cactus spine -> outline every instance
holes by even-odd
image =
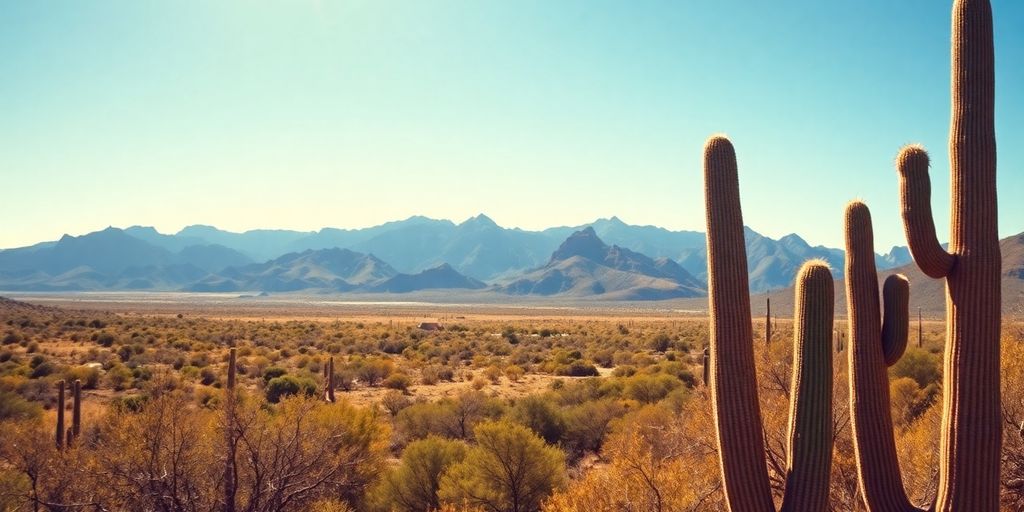
[[[735,153],[731,142],[723,137],[711,137],[704,147],[704,163],[709,277],[710,341],[710,380],[725,495],[730,511],[771,511],[775,509],[768,477],[753,353],[753,338],[746,256]],[[800,272],[797,299],[797,331],[794,336],[796,364],[792,383],[787,481],[782,510],[823,510],[827,502],[832,444],[831,427],[831,374],[832,284],[829,270],[820,263],[809,263]]]
[[[65,437],[64,425],[65,421],[65,381],[60,379],[57,383],[58,394],[57,403],[57,414],[55,438],[56,446],[58,449],[62,449],[64,445]]]
[[[943,377],[943,415],[940,444],[938,496],[933,510],[998,511],[1001,433],[999,332],[1001,316],[1000,277],[1001,260],[997,233],[995,136],[994,131],[994,56],[991,7],[989,0],[955,0],[952,12],[952,109],[949,148],[951,164],[951,216],[949,253],[939,245],[930,206],[929,156],[920,146],[903,147],[897,159],[902,216],[906,235],[915,263],[928,277],[946,279],[947,327]],[[892,443],[891,420],[865,417],[868,408],[888,411],[888,391],[885,368],[869,338],[853,340],[863,358],[851,357],[851,404],[861,486],[869,511],[912,510],[903,489]],[[856,315],[851,301],[851,318]]]

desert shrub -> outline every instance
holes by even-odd
[[[137,413],[141,412],[148,401],[148,397],[144,395],[126,395],[116,399],[111,402],[111,407],[115,412],[124,413]]]
[[[115,338],[113,334],[105,332],[100,332],[95,339],[96,343],[104,347],[110,347],[115,343]]]
[[[903,356],[892,366],[890,373],[893,378],[907,377],[916,381],[919,387],[925,388],[932,384],[938,383],[941,379],[940,357],[925,350],[915,347],[908,347]]]
[[[530,395],[517,400],[509,413],[509,418],[513,421],[529,428],[544,439],[548,444],[557,444],[561,439],[566,429],[565,419],[556,405],[550,400],[538,395]]]
[[[514,512],[524,512],[538,510],[543,500],[556,488],[561,486],[565,480],[564,467],[564,455],[556,448],[549,446],[526,427],[508,422],[488,422],[478,425],[474,430],[476,444],[468,450],[464,459],[450,468],[442,477],[438,494],[442,502],[469,505],[494,510]],[[493,468],[504,468],[495,472]]]
[[[650,339],[647,344],[648,348],[654,351],[662,353],[666,352],[671,347],[671,339],[668,335],[661,333]]]
[[[605,368],[610,368],[614,365],[613,360],[613,352],[608,349],[603,349],[593,353],[592,360],[598,365]]]
[[[283,368],[275,366],[271,366],[266,368],[263,372],[262,377],[265,383],[269,383],[273,379],[283,376],[288,372]]]
[[[439,367],[435,366],[429,366],[424,368],[421,372],[420,379],[421,384],[426,385],[433,385],[437,383],[440,379],[440,371]]]
[[[378,359],[365,361],[356,369],[356,374],[359,380],[368,386],[373,387],[377,386],[382,380],[386,378],[392,373],[394,366],[390,361]]]
[[[40,405],[26,400],[14,392],[0,390],[0,421],[9,420],[25,420],[34,419],[40,417],[42,413],[42,409]]]
[[[311,379],[288,375],[284,375],[270,380],[267,384],[265,392],[268,401],[275,403],[279,402],[283,397],[294,395],[303,395],[309,397],[315,395],[317,387],[315,382]]]
[[[596,367],[592,364],[582,361],[577,360],[565,365],[558,366],[555,371],[555,374],[560,376],[581,377],[598,376],[599,373]]]
[[[110,368],[105,375],[108,386],[117,391],[123,390],[130,386],[134,380],[134,376],[131,370],[122,365],[119,364]]]
[[[505,370],[505,375],[509,381],[514,383],[518,382],[524,376],[525,372],[520,366],[516,365],[509,365]]]
[[[497,384],[500,382],[500,378],[503,372],[501,368],[496,365],[492,365],[483,370],[484,377],[488,379],[492,384]]]
[[[410,378],[404,374],[399,373],[395,373],[388,376],[383,382],[383,386],[389,389],[398,390],[403,392],[407,391],[410,384]]]
[[[58,370],[54,363],[46,361],[34,366],[29,376],[34,379],[45,377],[54,373]]]
[[[437,494],[442,476],[452,465],[462,461],[466,455],[467,449],[464,443],[431,436],[409,444],[402,452],[399,465],[384,476],[375,492],[375,501],[379,503],[382,509],[410,512],[437,510],[440,506]]]
[[[618,400],[609,399],[601,400],[584,402],[565,411],[563,415],[565,424],[562,445],[571,459],[577,459],[587,452],[598,452],[611,429],[612,421],[626,414],[626,408]]]
[[[623,390],[624,395],[629,398],[645,403],[653,403],[662,399],[666,396],[673,390],[682,385],[679,380],[671,376],[663,374],[649,375],[643,374],[639,374],[631,377],[627,380]]]
[[[209,367],[206,367],[201,369],[199,373],[200,377],[200,383],[204,385],[210,385],[217,381],[218,373]]]
[[[101,375],[98,368],[86,366],[78,366],[69,368],[64,371],[64,378],[70,382],[81,379],[82,385],[85,389],[96,389],[99,383]]]
[[[389,412],[390,416],[396,416],[400,411],[409,406],[412,405],[412,401],[400,391],[392,390],[385,393],[381,398],[380,402],[382,407]]]

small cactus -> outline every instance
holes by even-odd
[[[58,396],[57,399],[57,409],[56,407],[57,416],[55,434],[56,447],[59,449],[63,448],[65,440],[65,431],[64,427],[65,421],[65,381],[60,379],[57,383]]]
[[[236,348],[232,347],[229,351],[229,356],[225,400],[225,425],[224,429],[225,441],[225,463],[223,480],[224,486],[224,502],[223,511],[228,512],[234,512],[236,499],[236,470],[235,465],[236,443],[236,413],[235,409],[236,401],[236,365],[237,359]]]
[[[76,379],[73,384],[73,397],[72,420],[72,424],[70,432],[68,445],[70,446],[74,440],[79,438],[81,431],[81,381]]]
[[[705,386],[710,386],[710,379],[709,375],[710,373],[709,350],[706,346],[703,350],[702,357],[703,382]]]
[[[331,356],[326,367],[326,389],[325,398],[327,402],[335,403],[334,363],[334,357]]]

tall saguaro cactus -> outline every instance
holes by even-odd
[[[952,191],[949,252],[940,247],[932,218],[928,155],[920,145],[905,146],[897,159],[904,230],[915,263],[932,278],[946,280],[946,340],[943,371],[942,432],[939,447],[939,487],[934,510],[998,511],[1001,426],[999,419],[999,281],[1000,259],[996,221],[993,41],[992,36],[992,10],[988,0],[954,0],[952,12],[952,113],[949,134]],[[869,217],[857,208],[847,212],[847,267],[850,314],[854,320],[853,349],[850,355],[854,441],[862,494],[870,512],[914,510],[903,489],[892,436],[886,369],[899,355],[872,335],[871,328],[877,325],[877,296],[869,293],[867,280],[873,281],[873,262],[866,261],[870,252]],[[895,281],[893,287],[900,315],[905,308],[905,283]],[[901,318],[894,334],[905,347],[906,328]],[[885,322],[888,326],[890,309],[887,301]],[[889,280],[885,292],[890,297]]]
[[[1001,315],[1000,271],[1001,263],[997,224],[996,155],[994,120],[994,49],[991,5],[988,0],[959,0],[954,3],[952,29],[952,111],[949,147],[951,166],[951,216],[949,253],[938,244],[929,204],[928,155],[918,146],[905,147],[898,159],[902,210],[907,240],[916,263],[929,277],[946,279],[947,309],[947,336],[944,365],[944,410],[941,434],[938,510],[997,510],[998,504],[1001,433],[1000,410],[1000,362],[999,339]]]
[[[938,243],[930,206],[929,157],[921,146],[903,147],[897,159],[902,214],[907,240],[916,263],[927,276],[946,279],[947,337],[944,353],[943,412],[940,445],[938,497],[933,509],[942,510],[998,511],[1001,433],[999,332],[1001,316],[1000,277],[1001,260],[997,232],[996,156],[994,128],[994,50],[991,2],[987,0],[954,0],[952,14],[952,110],[949,147],[951,166],[951,215],[949,251]],[[911,510],[900,481],[895,453],[886,449],[880,453],[877,439],[861,439],[857,431],[858,401],[851,399],[861,486],[871,511]],[[878,360],[850,358],[853,392],[863,398],[884,387],[884,368]],[[889,426],[861,417],[860,426],[882,430]],[[872,344],[872,340],[860,337],[853,344]],[[888,437],[882,444],[889,444],[892,433],[877,433]],[[864,353],[877,350],[861,346]]]
[[[704,161],[711,326],[710,380],[725,495],[730,511],[775,511],[768,476],[753,351],[753,335],[747,267],[735,152],[729,139],[716,136],[708,140],[704,149]],[[826,510],[832,446],[832,370],[831,337],[833,318],[833,284],[828,266],[820,262],[808,262],[801,270],[797,279],[794,349],[795,363],[792,384],[786,486],[781,510],[806,511]]]

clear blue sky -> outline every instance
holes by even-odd
[[[773,237],[796,231],[813,243],[842,246],[841,209],[849,198],[864,198],[873,209],[877,249],[902,243],[893,157],[904,142],[923,142],[933,155],[933,199],[941,239],[948,233],[949,2],[930,0],[716,2],[563,0],[512,1],[197,1],[33,1],[0,3],[0,247],[12,247],[113,226],[152,225],[167,233],[197,222],[227,229],[361,227],[418,214],[459,221],[482,211],[502,225],[533,229],[617,215],[627,222],[703,231],[701,146],[709,134],[725,132],[738,148],[746,224]],[[996,0],[1000,228],[1004,236],[1024,229],[1024,1]]]

